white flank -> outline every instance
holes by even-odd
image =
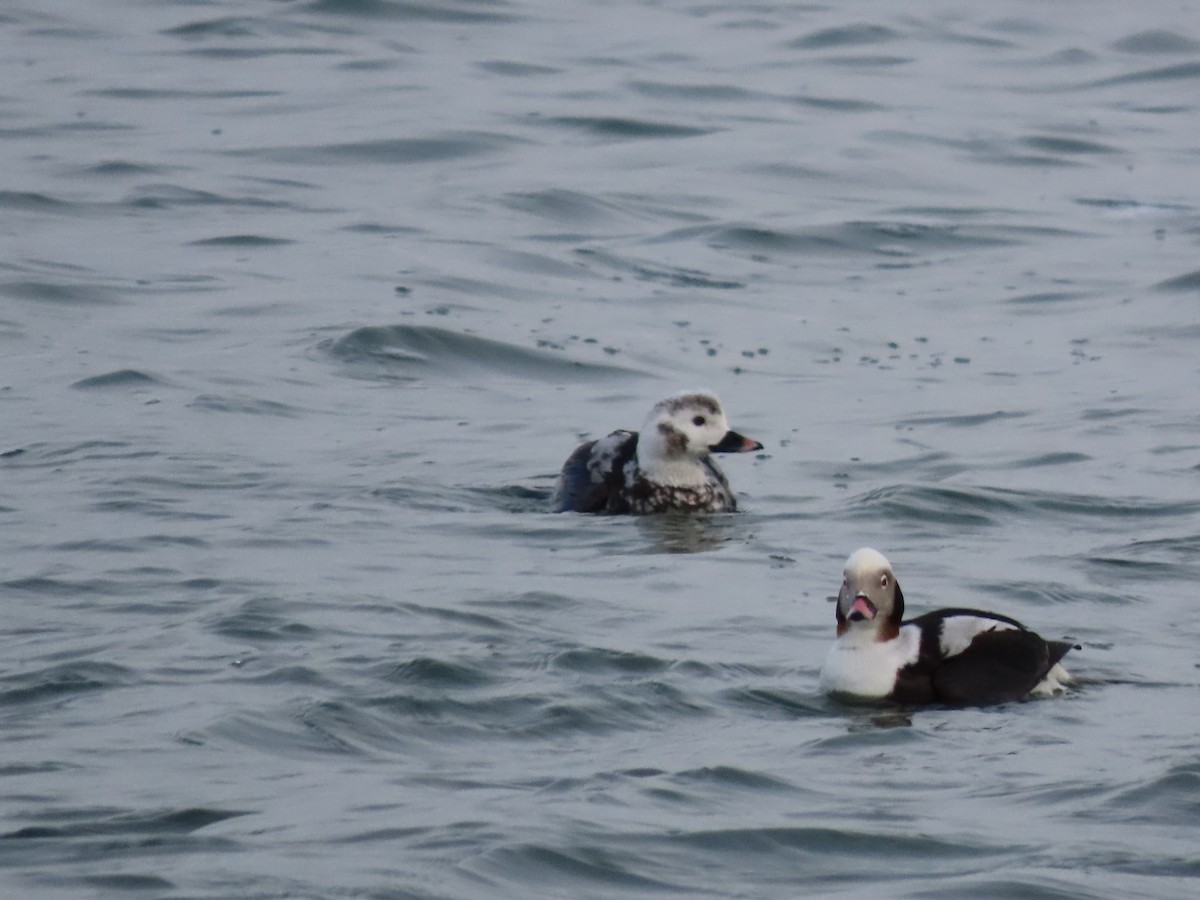
[[[978,634],[995,630],[1012,630],[1016,626],[997,620],[978,616],[960,615],[949,617],[943,620],[939,643],[942,654],[947,657],[953,656],[963,652]]]
[[[1039,684],[1030,691],[1030,696],[1045,697],[1064,692],[1067,686],[1073,679],[1061,664],[1055,664]]]

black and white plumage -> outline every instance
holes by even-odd
[[[1076,645],[1061,641],[1047,641],[1012,618],[989,612],[962,608],[940,609],[903,622],[904,596],[885,556],[865,547],[848,557],[837,601],[837,639],[827,656],[820,674],[821,690],[832,695],[864,700],[888,700],[904,704],[941,704],[955,706],[981,706],[1056,693],[1071,679],[1059,662]]]
[[[553,510],[613,514],[645,514],[672,511],[715,512],[736,510],[736,501],[725,476],[710,454],[720,452],[748,452],[762,449],[762,444],[730,430],[719,400],[709,392],[686,392],[658,401],[647,416],[640,433],[622,429],[578,447],[566,461],[557,482],[553,499]]]

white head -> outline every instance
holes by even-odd
[[[882,554],[872,548],[861,548],[850,555],[845,564],[842,583],[838,595],[836,615],[839,635],[855,632],[877,640],[889,640],[897,635],[904,611],[904,598],[889,562]]]
[[[640,432],[637,453],[639,466],[651,480],[661,484],[692,486],[704,484],[709,476],[698,463],[711,452],[745,452],[762,449],[762,444],[730,430],[719,400],[711,393],[693,391],[678,394],[658,402],[648,414]]]

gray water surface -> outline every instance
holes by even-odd
[[[528,2],[19,0],[0,11],[0,739],[0,885],[6,898],[679,898],[1182,898],[1200,875],[1196,581],[1200,578],[1200,363],[1200,4],[1104,2]],[[1078,683],[1066,697],[981,710],[890,711],[839,706],[816,693],[843,558],[864,544],[889,555],[914,613],[943,605],[986,606],[1082,646],[1067,659]],[[655,399],[697,385],[718,392],[735,426],[767,449],[723,461],[743,512],[690,520],[549,515],[546,504],[557,468],[581,438],[637,425]]]

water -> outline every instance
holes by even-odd
[[[1196,388],[1200,7],[1193,3],[830,4],[655,2],[48,2],[1,11],[0,588],[6,618],[0,663],[0,886],[18,898],[912,897],[1177,898],[1195,891],[1200,757],[1194,595],[1200,564]],[[1080,685],[1067,697],[985,710],[890,712],[844,708],[816,694],[842,559],[864,543],[890,556],[912,608],[984,605],[1084,647],[1069,660]],[[592,518],[544,512],[555,471],[580,437],[637,425],[654,399],[694,385],[718,391],[734,426],[768,448],[725,463],[744,512],[702,520]]]

